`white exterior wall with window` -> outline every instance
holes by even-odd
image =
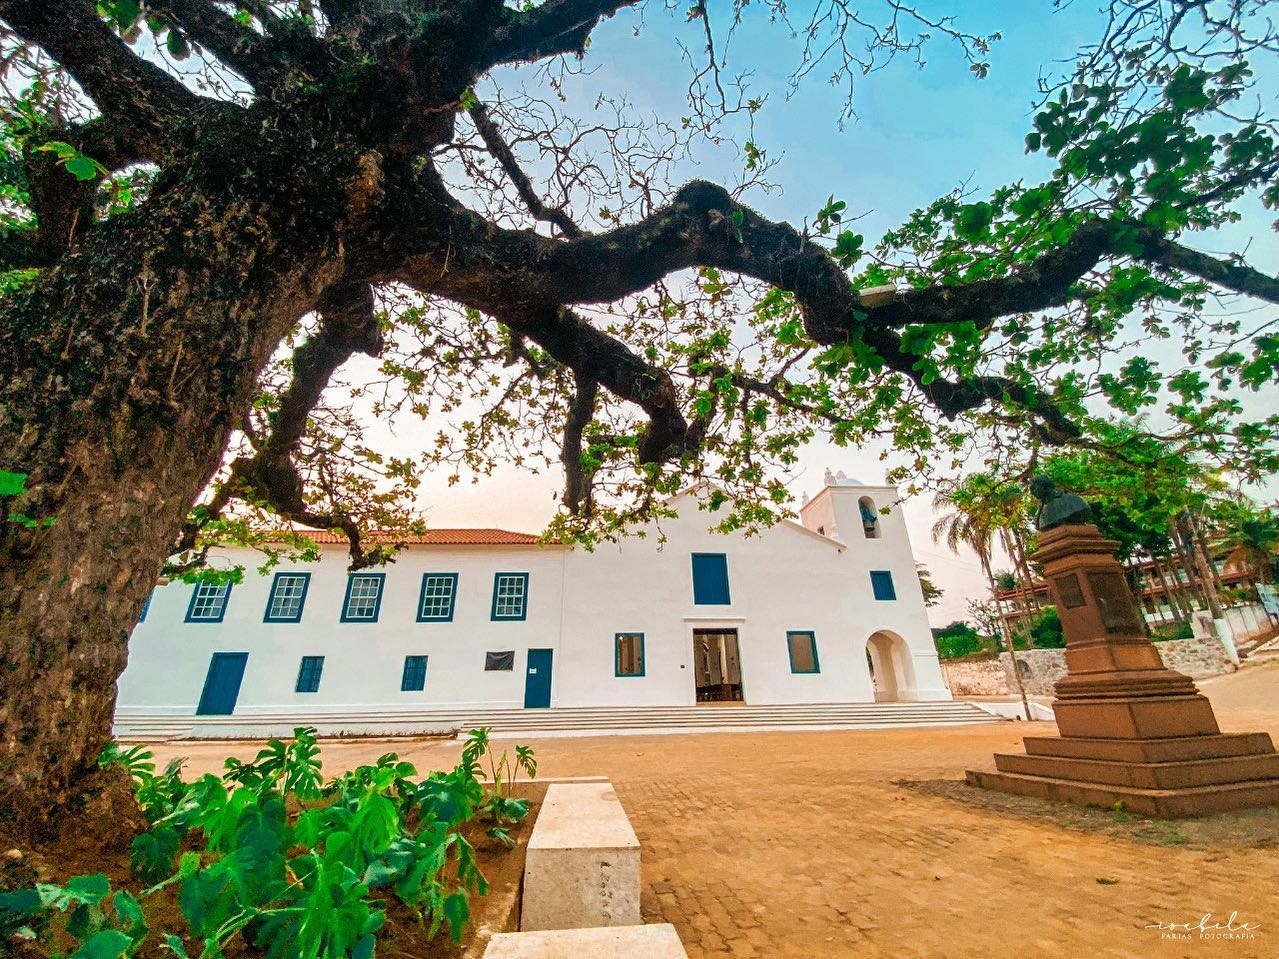
[[[556,545],[410,545],[385,567],[348,576],[345,548],[325,547],[323,561],[257,575],[258,553],[228,550],[216,561],[246,566],[245,580],[226,594],[221,621],[189,621],[195,588],[178,582],[159,587],[131,640],[129,666],[120,681],[118,714],[195,714],[214,653],[248,653],[233,713],[247,722],[277,716],[293,721],[328,713],[378,716],[430,707],[522,707],[529,649],[553,650],[551,706],[692,705],[695,700],[692,653],[694,632],[703,628],[737,632],[743,699],[750,704],[857,702],[949,699],[935,654],[908,538],[893,488],[855,486],[835,477],[801,510],[802,523],[782,523],[755,536],[711,534],[711,516],[697,509],[691,492],[678,499],[679,518],[593,552]],[[728,602],[695,603],[692,562],[695,552],[725,555]],[[303,657],[325,657],[315,692],[297,691]],[[877,689],[867,664],[868,642],[873,657],[891,655],[896,668],[878,668],[880,686],[890,673],[895,687]],[[815,662],[792,653],[790,633],[811,633]],[[858,501],[869,496],[876,505],[877,527],[869,538]],[[513,651],[512,670],[485,670],[486,654]],[[895,599],[876,599],[871,573],[888,574]],[[628,663],[617,662],[618,635],[640,636],[629,640]],[[377,717],[362,725],[356,718],[344,728],[378,730]],[[406,656],[428,660],[419,691],[420,660],[411,663],[406,681]],[[358,602],[362,590],[377,581],[378,596]],[[642,673],[635,672],[634,646],[642,646]],[[359,620],[375,607],[377,621]],[[217,601],[212,597],[199,600],[200,610]]]
[[[145,617],[131,635],[129,665],[119,683],[119,708],[194,712],[203,688],[211,656],[216,652],[248,652],[235,715],[316,709],[398,709],[426,704],[522,707],[524,691],[523,656],[529,647],[553,647],[561,629],[561,586],[567,549],[559,546],[479,546],[409,546],[395,562],[377,571],[385,576],[377,622],[342,622],[348,579],[346,550],[336,546],[324,548],[323,561],[302,567],[311,577],[300,622],[263,622],[275,573],[260,576],[254,571],[262,556],[252,551],[221,550],[219,562],[245,565],[245,581],[232,587],[223,622],[183,622],[194,587],[176,582],[156,588]],[[495,573],[510,570],[529,573],[526,618],[495,622],[491,617]],[[417,621],[423,574],[458,574],[452,621]],[[325,656],[319,687],[314,694],[295,691],[302,656]],[[428,656],[426,680],[422,692],[401,690],[405,656]],[[513,671],[484,671],[485,652],[515,650]]]

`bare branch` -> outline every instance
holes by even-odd
[[[579,238],[584,234],[563,208],[549,208],[545,206],[527,175],[520,167],[510,147],[489,115],[487,106],[478,102],[468,112],[489,151],[502,167],[530,212],[536,219],[556,225],[563,235],[570,238]]]

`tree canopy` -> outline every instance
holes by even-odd
[[[1145,412],[1163,444],[1200,450],[1249,479],[1274,470],[1276,414],[1250,415],[1239,394],[1271,386],[1279,351],[1271,320],[1238,308],[1279,302],[1274,270],[1201,241],[1225,223],[1258,223],[1279,200],[1274,93],[1265,84],[1279,41],[1261,0],[1110,0],[1101,38],[1061,75],[1045,75],[1025,149],[1052,159],[1052,173],[976,194],[923,197],[905,224],[874,239],[849,227],[857,182],[832,184],[830,200],[796,224],[765,218],[750,205],[778,154],[753,133],[766,97],[753,93],[728,41],[741,22],[757,16],[798,41],[792,85],[822,71],[841,86],[897,55],[921,59],[928,44],[953,44],[979,77],[996,36],[967,33],[963,21],[895,2],[820,0],[802,9],[773,0],[675,8],[610,0],[39,0],[0,0],[4,127],[0,248],[0,468],[16,480],[0,498],[0,640],[7,669],[0,725],[25,754],[0,768],[6,788],[91,774],[131,627],[158,572],[191,573],[211,544],[227,540],[306,552],[304,534],[271,546],[263,526],[343,529],[355,568],[388,558],[360,532],[420,523],[413,497],[424,470],[487,472],[503,461],[563,469],[562,508],[550,532],[591,545],[662,512],[662,496],[701,476],[716,480],[721,528],[769,523],[787,508],[786,470],[818,431],[843,444],[886,437],[924,480],[975,454],[995,463],[1067,444],[1122,454],[1110,419]],[[687,113],[646,118],[617,90],[574,101],[563,78],[609,54],[590,42],[599,24],[614,15],[682,37],[689,80]],[[672,182],[680,160],[721,141],[736,141],[743,163],[734,183]],[[422,418],[440,433],[427,450],[378,449],[365,438],[369,419]],[[355,357],[376,358],[377,375],[342,387],[337,371]],[[1172,345],[1174,364],[1151,358],[1156,344]]]
[[[689,116],[644,121],[618,99],[591,105],[553,102],[557,76],[600,54],[587,46],[596,23],[632,4],[561,0],[523,7],[427,2],[236,3],[61,0],[0,5],[8,24],[8,283],[21,298],[93,238],[141,226],[151,197],[196,189],[195,172],[253,187],[257,158],[289,167],[302,149],[330,156],[307,175],[334,178],[343,275],[296,317],[258,381],[212,488],[186,525],[179,547],[251,535],[245,515],[348,530],[413,523],[413,490],[423,469],[490,471],[497,462],[540,463],[553,443],[566,476],[557,533],[591,542],[648,515],[689,477],[711,475],[727,489],[725,527],[768,521],[786,506],[785,469],[817,430],[844,444],[882,435],[913,455],[916,478],[980,447],[988,453],[1067,443],[1113,446],[1106,417],[1158,409],[1160,431],[1172,441],[1208,450],[1250,478],[1273,468],[1275,417],[1246,418],[1237,393],[1272,382],[1279,339],[1216,307],[1224,296],[1275,302],[1279,281],[1236,254],[1210,255],[1194,248],[1192,236],[1277,202],[1275,118],[1253,80],[1276,46],[1257,4],[1112,3],[1108,31],[1069,74],[1046,83],[1026,148],[1057,160],[1048,179],[1012,183],[983,198],[957,192],[928,203],[876,242],[845,227],[848,183],[802,228],[766,220],[747,205],[772,161],[748,138],[741,183],[666,183],[674,160],[759,110],[714,38],[754,10],[691,8],[705,48],[691,53]],[[824,64],[841,80],[901,53],[919,56],[926,41],[960,43],[980,76],[992,40],[922,10],[819,3],[809,23],[777,4],[767,11],[806,39],[793,82]],[[379,417],[418,416],[442,427],[435,447],[420,451],[370,450],[349,394],[328,388],[337,369],[358,352],[381,358],[378,382],[357,384],[358,408]],[[1179,339],[1185,368],[1160,369],[1139,344]],[[135,311],[163,275],[154,265],[149,280],[120,292]],[[356,563],[382,559],[356,542]],[[667,29],[653,10],[643,28]],[[539,63],[533,75],[505,65]]]

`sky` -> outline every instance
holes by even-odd
[[[1057,10],[1049,1],[932,3],[922,5],[934,16],[954,13],[967,33],[1004,35],[989,52],[990,70],[986,80],[973,77],[956,48],[939,36],[927,45],[925,70],[907,56],[855,82],[853,120],[840,124],[846,89],[829,85],[820,69],[789,96],[786,80],[798,62],[800,47],[757,6],[747,7],[747,18],[731,42],[730,69],[753,71],[752,90],[769,98],[756,120],[755,142],[782,160],[770,175],[779,188],[770,194],[749,193],[741,199],[771,217],[800,223],[833,195],[846,201],[869,245],[919,207],[965,183],[978,194],[1020,178],[1035,179],[1048,172],[1050,160],[1023,153],[1039,75],[1066,69],[1077,51],[1100,33],[1096,3],[1076,2]],[[624,10],[595,31],[584,65],[588,73],[567,83],[568,96],[590,100],[594,92],[626,92],[638,107],[669,119],[685,115],[689,72],[677,43],[701,50],[701,26],[652,3],[642,14]],[[435,526],[490,526],[539,531],[553,514],[562,479],[557,471],[537,476],[509,466],[480,481],[449,487],[442,473],[426,479],[419,503]],[[930,613],[935,626],[965,617],[967,599],[987,597],[986,586],[972,554],[954,555],[932,543],[929,531],[935,518],[927,499],[917,497],[903,505],[916,557],[930,568],[945,596]],[[878,485],[897,459],[880,445],[841,449],[818,439],[805,450],[791,486],[796,495],[816,492],[826,468]],[[676,182],[697,177],[730,182],[742,162],[732,149],[705,149],[677,171]],[[424,443],[439,427],[397,423],[395,442]],[[1275,271],[1274,241],[1266,235],[1257,265]],[[886,6],[868,0],[861,7],[878,17]],[[715,20],[721,44],[727,24]],[[515,78],[532,82],[527,70]]]

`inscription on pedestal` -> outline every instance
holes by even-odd
[[[1054,577],[1053,584],[1064,608],[1075,608],[1087,605],[1076,574],[1071,573],[1067,575]]]
[[[1096,601],[1104,629],[1111,633],[1144,635],[1145,630],[1136,610],[1123,575],[1117,572],[1105,571],[1087,572],[1087,581]]]

